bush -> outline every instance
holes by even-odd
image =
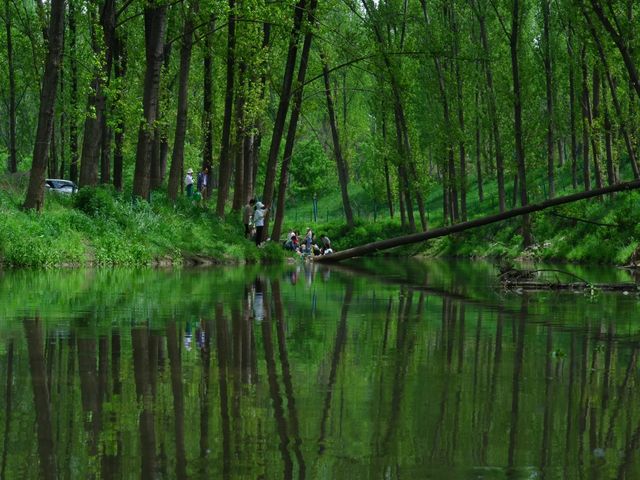
[[[114,217],[116,213],[116,208],[112,188],[101,186],[99,187],[83,187],[74,195],[73,206],[77,209],[92,217]]]

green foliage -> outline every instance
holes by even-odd
[[[291,162],[290,173],[292,180],[289,187],[289,193],[295,197],[304,197],[309,198],[315,193],[326,191],[329,186],[334,183],[335,171],[333,160],[327,157],[322,147],[317,140],[313,140],[306,143],[302,143],[298,145],[295,151]]]

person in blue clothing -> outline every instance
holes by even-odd
[[[208,169],[205,165],[199,173],[197,177],[197,190],[201,193],[203,203],[208,197],[208,179],[209,181],[208,174]]]

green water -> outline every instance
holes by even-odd
[[[364,479],[640,478],[640,402],[638,297],[634,294],[537,293],[523,294],[504,292],[497,288],[495,267],[484,263],[404,260],[362,261],[344,267],[314,268],[302,266],[164,271],[105,271],[3,272],[0,277],[0,478],[253,478]],[[573,272],[594,281],[629,281],[624,272],[611,270]]]

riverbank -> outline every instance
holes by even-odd
[[[72,196],[53,193],[47,193],[43,212],[24,212],[20,207],[23,198],[21,185],[0,185],[0,264],[6,268],[33,268],[103,266],[163,266],[193,264],[236,264],[281,261],[285,254],[273,244],[259,250],[243,236],[244,228],[240,220],[229,215],[225,221],[220,221],[211,210],[182,198],[173,206],[161,192],[155,193],[151,203],[143,202],[133,203],[108,187],[84,188]]]

